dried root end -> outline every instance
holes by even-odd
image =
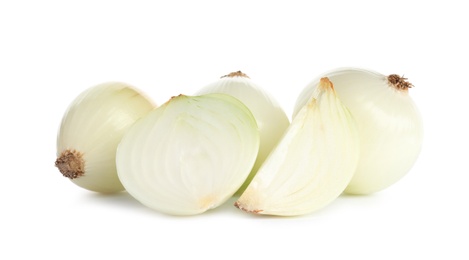
[[[84,163],[83,154],[75,150],[64,150],[60,155],[55,162],[55,165],[64,176],[70,179],[74,179],[84,175]]]
[[[230,78],[237,77],[241,77],[250,78],[247,75],[240,71],[235,71],[237,72],[232,72],[228,74],[221,77],[222,78],[228,77]]]
[[[413,87],[414,85],[407,81],[409,80],[403,76],[400,76],[396,74],[392,74],[387,77],[387,78],[390,85],[396,89],[399,90],[407,91],[408,89]]]
[[[261,213],[264,210],[249,210],[245,208],[242,206],[241,205],[237,200],[234,204],[234,206],[241,210],[245,211],[245,212],[257,214]]]

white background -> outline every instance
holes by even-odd
[[[464,1],[243,1],[180,1],[6,1],[0,0],[0,97],[1,115],[0,156],[1,160],[0,219],[0,259],[114,259],[269,259],[340,259],[468,259],[469,225],[467,185],[469,181],[468,148],[467,62],[469,58],[467,31],[469,22]],[[114,195],[99,195],[80,188],[63,177],[54,166],[56,136],[61,118],[68,104],[85,88],[107,81],[123,81],[142,89],[159,104],[178,94],[192,94],[201,87],[232,71],[241,70],[270,92],[290,116],[297,96],[306,84],[322,72],[342,66],[364,67],[386,74],[404,74],[416,87],[409,91],[422,112],[425,125],[425,142],[420,157],[408,175],[392,187],[370,196],[341,196],[331,205],[316,213],[294,218],[259,217],[247,214],[233,207],[231,201],[221,207],[201,215],[190,217],[172,217],[147,209],[125,193]]]

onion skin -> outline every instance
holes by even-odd
[[[340,68],[323,74],[305,87],[296,102],[293,117],[297,114],[308,98],[313,92],[320,77],[328,77],[332,82],[340,99],[349,109],[357,123],[360,136],[360,159],[354,176],[345,190],[347,194],[369,194],[386,189],[398,181],[408,173],[417,159],[420,153],[423,140],[423,122],[417,106],[409,95],[408,89],[414,85],[407,82],[405,78],[393,74],[388,76],[369,70],[357,68]]]

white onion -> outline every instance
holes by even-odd
[[[231,197],[239,188],[247,177],[255,161],[259,147],[259,134],[255,120],[248,108],[235,98],[224,94],[209,94],[197,96],[177,96],[153,111],[136,123],[124,137],[118,147],[116,161],[119,178],[130,195],[146,206],[163,213],[174,215],[194,215],[219,206]]]
[[[80,187],[93,191],[107,193],[122,191],[124,188],[118,178],[115,163],[115,157],[117,146],[125,132],[139,118],[147,113],[155,107],[152,101],[135,88],[127,84],[115,82],[110,82],[91,87],[83,92],[70,104],[63,117],[57,137],[57,159],[55,164],[63,175]]]
[[[238,196],[242,193],[250,182],[265,159],[278,142],[290,123],[288,118],[284,111],[277,101],[265,90],[255,83],[245,74],[240,71],[236,71],[224,76],[220,79],[200,89],[196,94],[199,95],[211,93],[221,93],[228,94],[238,99],[247,106],[254,116],[258,125],[260,134],[260,144],[258,156],[251,172],[249,176],[237,193]]]
[[[357,122],[360,135],[361,147],[359,164],[353,178],[345,191],[351,194],[368,194],[382,190],[397,182],[411,169],[420,152],[423,138],[423,126],[420,114],[408,92],[408,88],[412,86],[406,79],[395,74],[387,76],[369,70],[354,68],[341,68],[323,74],[306,86],[297,99],[293,116],[297,114],[306,103],[313,93],[320,78],[327,77],[332,81],[339,97],[349,109]]]
[[[348,110],[336,96],[333,86],[327,78],[323,78],[308,102],[298,113],[277,146],[267,158],[245,191],[236,202],[235,206],[245,211],[260,214],[287,216],[306,214],[321,209],[330,203],[342,193],[352,177],[359,158],[359,148],[358,133],[353,119]]]

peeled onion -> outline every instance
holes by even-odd
[[[118,178],[115,163],[116,149],[124,134],[136,120],[152,110],[155,106],[151,100],[134,87],[124,83],[110,82],[94,86],[84,91],[70,104],[63,117],[57,137],[57,158],[55,165],[63,175],[82,188],[93,191],[107,193],[122,191],[124,188]]]

